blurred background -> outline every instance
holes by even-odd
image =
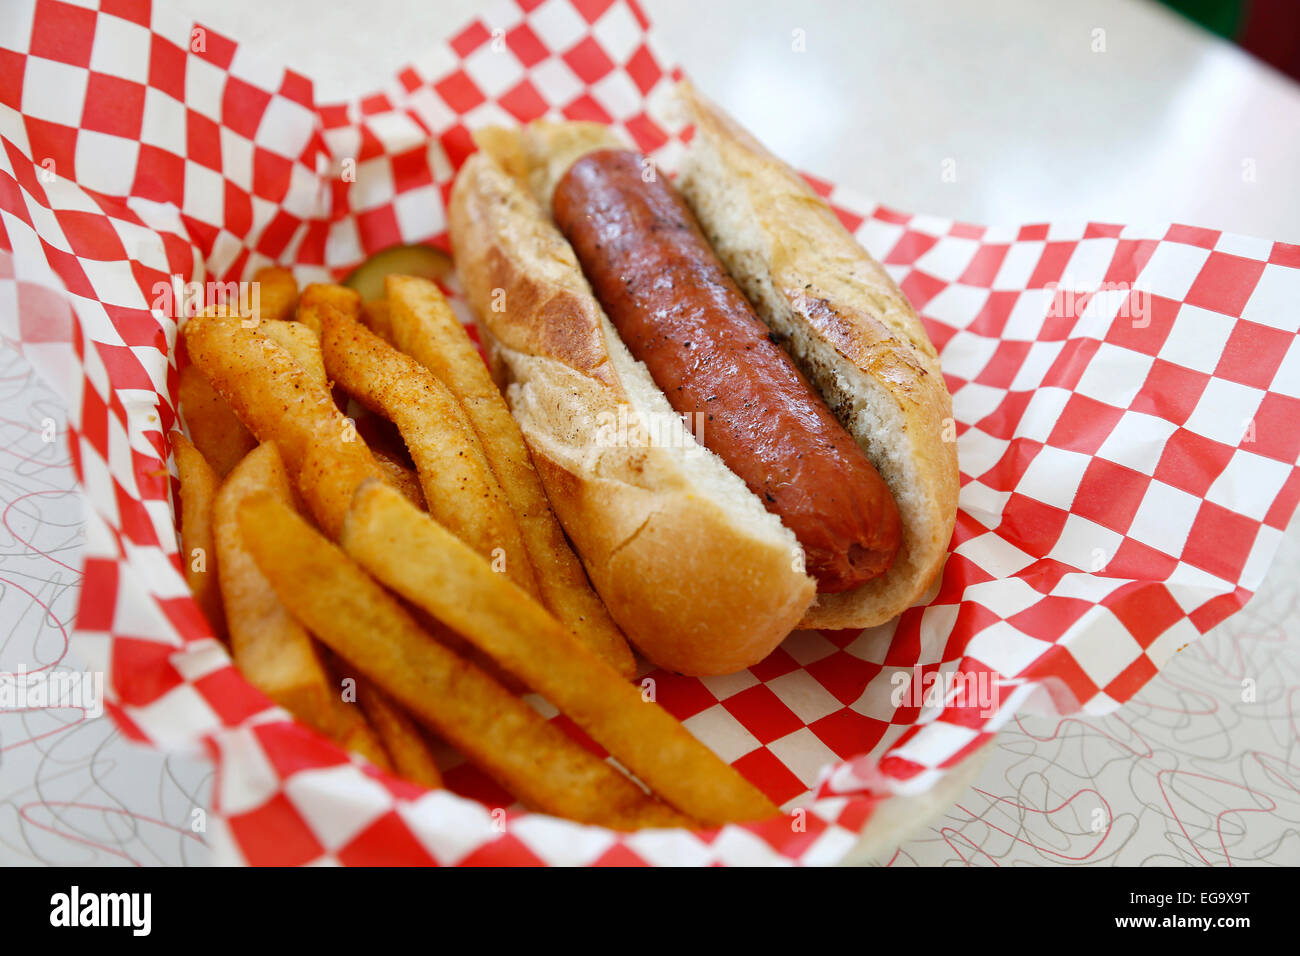
[[[1279,70],[1295,70],[1300,3],[1295,0],[985,0],[709,0],[639,0],[666,48],[698,85],[795,166],[903,210],[991,225],[1086,219],[1116,222],[1179,222],[1300,242],[1300,84]],[[473,15],[490,18],[491,4],[466,0],[366,0],[362,16],[355,4],[324,4],[301,0],[170,0],[170,4],[269,59],[312,77],[320,101],[356,98],[391,83],[398,68],[427,56],[431,45]]]
[[[1219,36],[1232,40],[1260,59],[1294,78],[1300,79],[1300,5],[1291,0],[1165,0],[1166,4]]]

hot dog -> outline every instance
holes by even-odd
[[[794,627],[866,627],[885,622],[922,596],[942,566],[954,522],[958,484],[955,445],[950,439],[951,404],[932,344],[903,294],[806,183],[715,107],[684,87],[680,97],[696,130],[674,188],[606,128],[584,123],[536,123],[519,130],[484,130],[452,189],[448,223],[460,281],[554,509],[612,615],[640,651],[660,666],[690,674],[728,673],[760,661]],[[695,436],[678,421],[671,441],[648,424],[680,413],[706,416]],[[610,418],[632,423],[618,443],[597,439]]]
[[[554,219],[571,244],[597,298],[635,359],[644,363],[676,412],[706,417],[699,437],[793,533],[805,550],[807,567],[823,594],[850,590],[886,571],[900,541],[899,517],[890,492],[865,455],[771,335],[712,251],[681,196],[661,176],[645,176],[645,158],[627,149],[590,152],[575,162],[556,186],[553,201]]]

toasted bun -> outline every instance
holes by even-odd
[[[718,458],[697,444],[641,364],[633,360],[594,297],[572,250],[548,215],[555,185],[573,161],[591,150],[624,146],[607,127],[590,123],[535,123],[519,131],[485,130],[453,189],[448,221],[459,273],[494,360],[510,381],[507,394],[555,509],[614,618],[646,657],[669,669],[696,675],[733,672],[763,659],[793,627],[866,627],[887,621],[922,596],[941,568],[954,522],[958,484],[954,443],[942,440],[951,405],[933,347],[903,294],[802,179],[710,104],[683,87],[679,97],[697,128],[679,185],[724,264],[881,473],[898,503],[905,535],[890,572],[846,594],[817,596],[795,538]],[[620,421],[620,408],[627,423],[616,441],[601,440],[608,423]]]
[[[820,595],[800,625],[827,628],[870,627],[890,620],[926,593],[942,567],[955,522],[959,482],[954,434],[943,435],[953,410],[935,350],[909,302],[883,268],[854,239],[834,213],[794,170],[770,154],[749,133],[684,83],[677,95],[695,129],[678,184],[714,249],[761,316],[860,445],[892,491],[900,513],[904,536],[895,562],[886,574],[844,594]]]
[[[717,457],[696,443],[642,365],[632,359],[593,296],[571,248],[518,174],[522,145],[496,134],[489,147],[471,157],[461,169],[450,200],[449,223],[459,275],[494,357],[509,374],[507,398],[525,436],[551,503],[614,619],[643,654],[662,667],[692,675],[731,673],[762,660],[797,624],[815,597],[815,582],[802,571],[802,550],[794,537]],[[548,188],[545,165],[530,165],[528,178],[539,191]]]

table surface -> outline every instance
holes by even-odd
[[[1111,0],[1084,5],[1036,2],[796,3],[767,0],[641,0],[667,47],[697,83],[795,165],[901,208],[989,224],[1075,219],[1127,222],[1175,221],[1300,242],[1300,87],[1152,3]],[[1290,528],[1265,584],[1246,609],[1186,649],[1124,709],[1104,719],[1022,717],[1002,731],[983,770],[948,812],[878,863],[897,865],[1297,864],[1300,860],[1300,796],[1293,783],[1300,765],[1300,589],[1300,521]],[[209,855],[187,824],[211,788],[211,766],[131,746],[103,718],[72,723],[63,712],[0,714],[0,864],[203,864]],[[63,424],[59,400],[18,356],[4,352],[0,365],[0,672],[59,657],[74,620],[82,535],[81,505],[63,443],[42,440],[47,418]],[[171,4],[266,56],[315,78],[319,99],[344,99],[377,87],[465,16],[472,3],[368,0],[360,20],[354,6],[296,2],[174,0]]]

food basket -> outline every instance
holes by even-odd
[[[299,724],[242,679],[191,600],[180,572],[166,434],[176,423],[175,310],[166,306],[178,283],[243,280],[268,263],[292,265],[301,282],[340,278],[369,254],[398,243],[446,244],[444,203],[477,126],[555,115],[611,123],[670,172],[690,131],[675,128],[661,105],[678,72],[634,0],[512,0],[491,5],[375,93],[344,104],[318,104],[310,79],[251,56],[234,41],[147,0],[103,0],[98,10],[40,0],[17,31],[21,48],[0,51],[3,151],[0,157],[1,331],[58,388],[68,407],[67,441],[86,502],[87,540],[74,650],[87,668],[105,671],[110,715],[127,737],[164,750],[206,755],[217,767],[205,836],[220,863],[652,864],[832,864],[886,850],[958,792],[1001,725],[1022,709],[1101,715],[1125,704],[1180,649],[1242,606],[1259,585],[1300,497],[1300,246],[1181,225],[1131,226],[1092,222],[986,227],[898,211],[810,176],[808,180],[903,287],[939,349],[952,395],[963,490],[948,562],[930,595],[891,624],[863,631],[798,631],[761,664],[731,676],[694,679],[650,669],[659,702],[784,808],[782,817],[714,830],[618,833],[507,807],[511,798],[466,763],[447,770],[448,789],[431,792],[375,770]]]

